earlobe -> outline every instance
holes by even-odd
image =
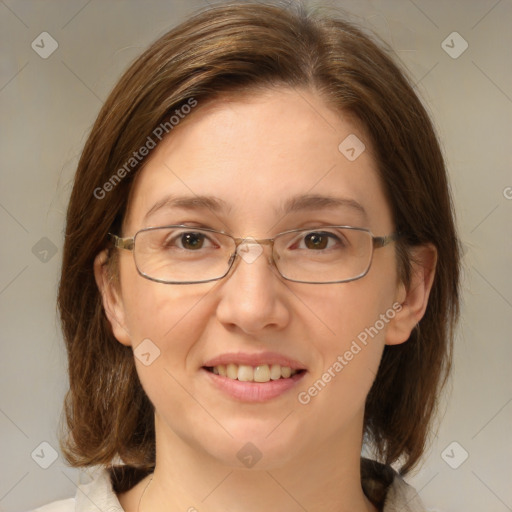
[[[427,244],[412,248],[412,272],[410,285],[407,290],[405,286],[402,282],[397,289],[397,301],[400,305],[395,316],[388,326],[385,343],[389,345],[394,345],[402,343],[408,340],[412,331],[420,321],[424,315],[427,307],[429,295],[431,291],[434,279],[437,260],[437,248],[432,244]]]
[[[94,261],[94,273],[96,282],[102,298],[102,301],[106,316],[110,323],[114,335],[119,342],[127,346],[131,346],[131,340],[125,321],[124,307],[120,293],[115,284],[109,276],[108,261],[108,250],[104,250],[97,255]]]

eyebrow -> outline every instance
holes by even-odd
[[[359,213],[361,215],[367,220],[368,216],[366,211],[362,205],[353,199],[341,197],[337,197],[314,194],[306,194],[289,198],[284,204],[281,209],[281,213],[285,214],[299,211],[308,210],[333,209],[342,207],[347,208]]]
[[[164,209],[180,208],[187,210],[209,210],[218,213],[222,212],[231,213],[231,206],[223,200],[214,196],[200,195],[194,196],[167,196],[155,203],[146,214],[144,217],[144,221],[153,214],[158,211]]]
[[[353,199],[341,197],[336,197],[317,194],[304,194],[291,197],[284,202],[275,212],[281,215],[295,212],[327,209],[346,208],[358,213],[366,220],[368,219],[367,212],[361,204]],[[212,195],[178,196],[172,196],[167,196],[160,200],[151,207],[144,217],[144,221],[159,210],[177,208],[188,210],[209,210],[215,213],[223,213],[228,214],[232,211],[232,207],[225,201]]]

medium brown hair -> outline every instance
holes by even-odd
[[[425,448],[440,391],[450,370],[454,331],[459,312],[459,246],[445,165],[432,123],[404,73],[387,51],[360,28],[331,14],[324,16],[292,1],[293,7],[239,3],[220,5],[199,12],[152,44],[127,70],[109,96],[99,114],[86,143],[78,165],[68,210],[58,302],[69,361],[70,388],[64,405],[68,429],[61,442],[64,455],[73,466],[110,465],[121,459],[125,465],[117,474],[117,490],[126,490],[155,467],[154,410],[138,379],[131,348],[124,346],[114,338],[93,273],[94,256],[107,247],[107,233],[120,231],[134,177],[145,161],[134,166],[101,200],[96,193],[146,142],[152,131],[192,97],[200,104],[235,93],[278,87],[308,88],[319,94],[333,110],[353,115],[361,124],[369,140],[396,229],[405,235],[396,244],[399,278],[408,286],[411,274],[410,248],[431,242],[438,251],[437,267],[426,313],[406,343],[385,347],[378,373],[366,401],[364,424],[365,439],[372,441],[377,459],[389,464],[403,458],[402,475],[417,463]]]

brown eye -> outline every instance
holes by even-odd
[[[204,239],[205,235],[198,233],[184,233],[181,237],[181,243],[184,248],[193,250],[202,248],[204,243]]]
[[[308,249],[325,249],[327,246],[329,237],[324,234],[320,233],[311,233],[305,236],[305,244]]]

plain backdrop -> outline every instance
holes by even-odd
[[[1,228],[0,307],[1,356],[0,361],[0,511],[21,511],[75,494],[79,471],[68,468],[58,451],[57,430],[66,386],[66,360],[55,306],[63,238],[65,210],[78,157],[100,106],[126,66],[150,43],[206,3],[198,0],[120,1],[88,0],[56,1],[0,0],[0,71],[1,161],[0,222]],[[434,120],[446,156],[464,249],[463,312],[456,343],[454,375],[445,394],[439,429],[420,470],[407,477],[430,510],[505,512],[512,509],[511,429],[512,411],[512,274],[510,270],[512,251],[512,175],[511,171],[512,115],[512,0],[360,0],[323,3],[348,10],[351,19],[373,30],[388,42],[409,70],[418,90]],[[42,466],[52,461],[53,449],[57,458],[46,470]],[[51,50],[58,45],[52,54],[43,58],[40,54]]]

